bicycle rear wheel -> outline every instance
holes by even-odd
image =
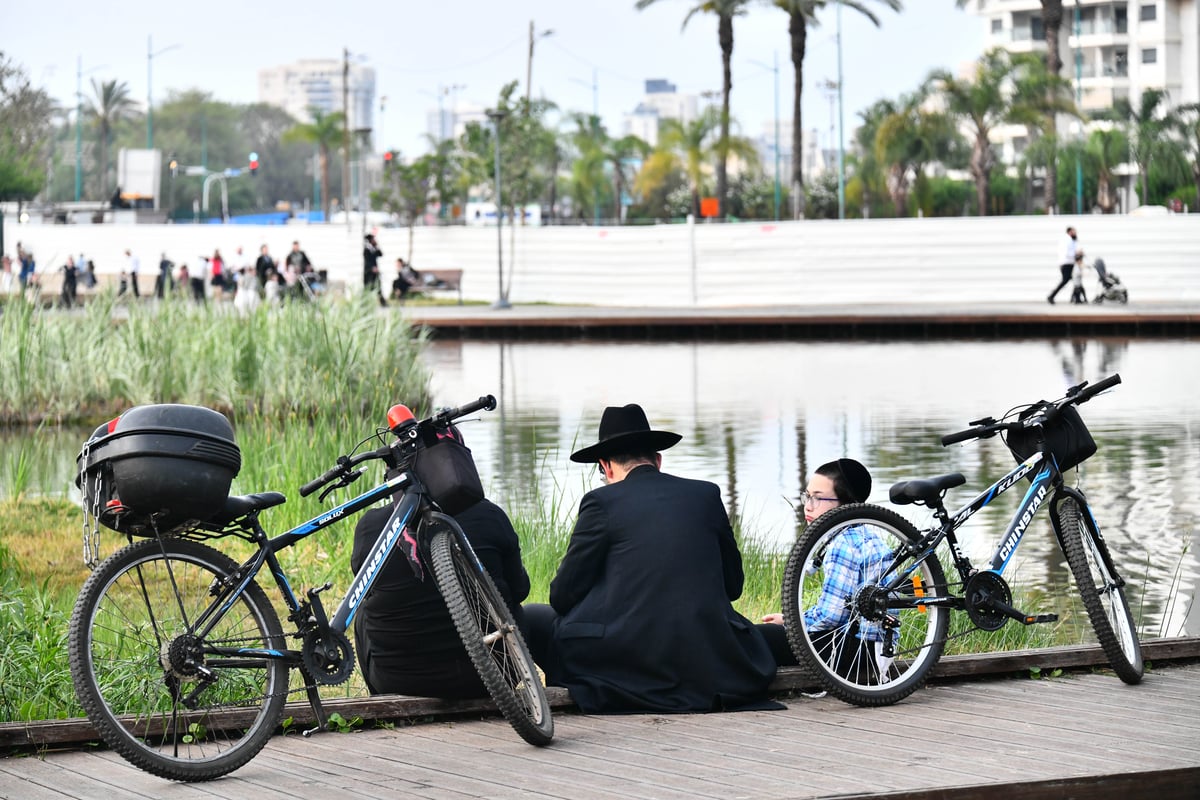
[[[1135,623],[1122,588],[1110,573],[1102,550],[1105,546],[1099,535],[1089,509],[1081,509],[1076,499],[1068,494],[1055,507],[1062,546],[1096,636],[1112,667],[1121,680],[1130,684],[1140,683],[1144,672],[1144,664]]]
[[[537,746],[548,745],[552,739],[554,727],[550,707],[535,664],[508,607],[488,574],[480,565],[474,554],[461,546],[461,530],[453,519],[440,513],[431,513],[429,523],[431,566],[436,581],[465,648],[489,693],[508,722],[525,741]]]
[[[792,548],[785,570],[781,604],[789,641],[801,664],[809,665],[827,691],[844,701],[865,707],[893,704],[919,689],[942,654],[948,626],[949,607],[936,601],[949,597],[944,573],[935,553],[920,562],[899,554],[920,535],[911,523],[888,509],[870,505],[857,504],[838,507],[813,522]],[[886,592],[878,588],[878,581],[906,575],[900,586]],[[891,636],[893,653],[888,656],[884,641]]]
[[[103,740],[129,762],[148,772],[171,780],[200,781],[220,777],[244,765],[263,748],[280,720],[288,687],[288,668],[282,660],[263,658],[262,650],[282,650],[284,639],[278,616],[259,585],[251,583],[239,599],[218,616],[203,636],[195,628],[196,619],[214,600],[211,591],[238,569],[234,560],[203,544],[179,539],[146,539],[122,548],[99,565],[85,583],[75,605],[69,628],[70,669],[80,703]]]

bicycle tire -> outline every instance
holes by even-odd
[[[217,656],[208,648],[219,647],[283,650],[285,640],[277,614],[259,585],[254,582],[217,620],[203,640],[189,635],[190,622],[212,602],[211,586],[236,572],[236,562],[205,544],[179,539],[147,539],[127,545],[102,562],[88,577],[73,608],[68,637],[70,668],[78,699],[102,739],[130,763],[160,777],[181,781],[204,781],[220,777],[244,765],[260,751],[280,723],[288,687],[288,667],[282,660]],[[185,655],[215,675],[213,684],[203,687],[194,666],[180,666]],[[196,693],[191,706],[185,705],[186,695]]]
[[[837,507],[811,523],[794,545],[785,569],[781,603],[789,642],[800,663],[808,666],[828,693],[848,703],[870,707],[894,704],[921,688],[943,652],[951,610],[945,605],[913,605],[918,598],[936,599],[949,597],[944,571],[935,553],[917,564],[911,558],[897,566],[896,572],[912,571],[915,577],[887,595],[887,613],[900,621],[894,656],[889,660],[882,656],[877,642],[882,632],[879,623],[870,621],[852,601],[862,594],[862,586],[834,605],[841,611],[817,615],[828,566],[824,558],[840,543],[855,547],[874,547],[877,555],[865,561],[869,583],[878,578],[892,558],[881,553],[896,554],[902,547],[918,540],[921,535],[909,521],[887,509],[862,503]],[[878,537],[882,545],[865,544],[863,537]],[[907,600],[908,606],[895,604]],[[865,628],[867,636],[858,637]]]
[[[1102,549],[1104,545],[1089,511],[1085,514],[1074,497],[1066,496],[1055,507],[1063,549],[1095,634],[1115,673],[1127,684],[1139,684],[1144,673],[1144,663],[1135,623],[1122,587],[1116,585],[1108,570]]]
[[[490,577],[473,556],[460,547],[461,530],[453,519],[434,511],[429,518],[431,566],[435,579],[466,650],[490,695],[507,721],[526,742],[536,746],[545,746],[552,741],[554,729],[552,714],[537,668],[507,605]]]

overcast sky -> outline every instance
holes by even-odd
[[[280,3],[215,0],[199,3],[132,0],[60,0],[52,3],[2,1],[0,48],[63,105],[73,105],[80,58],[85,96],[90,94],[90,79],[125,81],[136,99],[145,104],[151,63],[154,102],[162,102],[171,90],[201,89],[226,102],[256,102],[258,69],[306,58],[340,58],[345,47],[377,70],[377,94],[388,97],[385,115],[375,123],[381,144],[410,156],[424,152],[426,116],[435,108],[438,89],[460,84],[459,102],[479,108],[493,105],[504,82],[525,79],[529,25],[553,32],[537,41],[533,63],[533,91],[569,111],[591,112],[594,98],[610,134],[622,135],[622,114],[633,110],[644,93],[645,79],[666,78],[682,92],[697,93],[721,89],[721,65],[715,16],[699,13],[681,30],[685,16],[698,0],[660,0],[645,11],[636,11],[633,0],[531,0],[363,3],[296,0]],[[979,56],[984,36],[984,20],[957,8],[954,0],[905,0],[906,9],[898,14],[868,0],[879,9],[880,29],[849,8],[842,10],[844,98],[847,142],[860,110],[875,100],[913,89],[935,68],[956,69]],[[732,112],[744,136],[760,136],[775,116],[773,60],[778,59],[780,117],[790,118],[793,82],[786,15],[762,2],[734,23]],[[824,145],[831,127],[830,102],[818,84],[837,79],[836,14],[832,2],[809,37],[805,67],[803,114],[805,129],[818,128]],[[156,55],[147,59],[149,40]]]

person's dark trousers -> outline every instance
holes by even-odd
[[[762,634],[778,666],[795,666],[799,663],[788,641],[785,625],[770,623],[761,623],[754,625]]]
[[[546,673],[548,684],[552,678],[551,651],[554,622],[559,617],[552,607],[547,604],[530,603],[523,606],[524,614],[524,623],[522,631],[530,652],[535,662]]]
[[[1048,302],[1053,304],[1056,296],[1061,289],[1071,282],[1074,268],[1074,263],[1060,264],[1061,278],[1059,283],[1047,297]]]

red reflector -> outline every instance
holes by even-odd
[[[119,417],[111,420],[107,423],[107,432],[111,434],[114,430],[120,418]]]

